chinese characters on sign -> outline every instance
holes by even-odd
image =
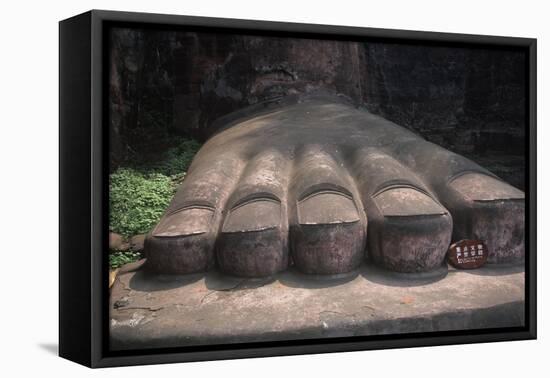
[[[488,251],[486,244],[480,240],[462,240],[451,245],[447,254],[450,264],[459,269],[473,269],[481,267],[487,261]]]

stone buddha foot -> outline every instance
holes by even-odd
[[[205,271],[215,266],[226,274],[244,277],[270,276],[291,266],[306,274],[337,275],[352,271],[365,261],[393,271],[408,273],[428,272],[442,267],[450,243],[463,239],[481,239],[487,244],[490,263],[510,263],[523,261],[524,253],[524,194],[470,160],[440,147],[385,119],[353,106],[338,97],[310,96],[263,111],[244,110],[227,117],[225,129],[212,137],[197,154],[184,180],[163,217],[147,238],[145,247],[148,269],[156,273],[181,274]]]

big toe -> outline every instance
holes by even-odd
[[[290,164],[289,160],[279,152],[275,150],[266,150],[252,158],[248,163],[247,167],[230,199],[226,216],[217,242],[216,255],[219,268],[228,274],[245,277],[263,277],[272,275],[286,268],[288,264],[288,226],[286,206],[286,198],[288,175]]]
[[[447,206],[453,215],[455,225],[453,238],[457,240],[464,239],[477,239],[482,240],[486,243],[489,252],[488,261],[494,263],[508,263],[521,262],[524,256],[525,222],[525,204],[523,192],[496,178],[484,174],[472,172],[457,176],[448,183]]]

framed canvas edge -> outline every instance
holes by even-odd
[[[90,202],[90,153],[92,146],[90,136],[90,121],[92,109],[90,98],[91,92],[91,11],[59,23],[59,262],[59,355],[75,362],[90,366],[92,341],[91,326],[93,317],[91,312],[92,284],[90,255],[91,251],[89,247],[92,236],[92,230],[89,222],[92,210]],[[84,247],[76,249],[71,247],[78,243]],[[83,125],[78,128],[70,126],[75,124]]]
[[[101,367],[258,357],[320,353],[476,343],[536,339],[536,136],[536,39],[465,34],[425,32],[355,27],[230,19],[97,10],[93,10],[80,16],[90,18],[90,82],[90,110],[89,135],[91,147],[90,165],[89,169],[91,198],[79,198],[90,202],[90,248],[82,253],[89,265],[83,274],[89,278],[90,304],[90,317],[79,323],[78,333],[84,334],[89,331],[90,349],[90,358],[76,361],[91,367]],[[306,33],[346,37],[375,38],[409,41],[461,44],[474,44],[517,47],[528,49],[528,99],[527,103],[529,120],[527,134],[528,148],[526,152],[529,164],[527,179],[529,189],[528,214],[529,243],[526,247],[527,252],[526,265],[526,306],[525,319],[527,326],[517,330],[488,330],[482,333],[439,335],[435,333],[409,337],[404,336],[364,341],[344,341],[340,343],[321,342],[317,344],[295,345],[242,348],[228,343],[227,349],[213,351],[138,354],[130,356],[110,356],[105,353],[108,324],[104,321],[107,308],[105,301],[108,269],[103,256],[107,246],[107,240],[104,230],[108,215],[104,211],[108,183],[104,180],[105,150],[109,146],[103,127],[106,115],[104,111],[106,98],[103,86],[106,65],[103,57],[104,27],[106,22],[134,23],[164,25],[210,27],[245,30],[269,31],[273,30],[289,33]],[[60,176],[60,186],[69,184]],[[60,322],[60,334],[67,325]],[[64,105],[60,102],[60,115]],[[72,101],[81,101],[84,99],[76,98]],[[60,341],[60,356],[63,349]],[[62,262],[60,258],[60,278]],[[62,76],[60,71],[60,90]],[[63,356],[73,360],[70,355]],[[60,297],[60,312],[62,307]],[[60,296],[62,291],[60,282]]]

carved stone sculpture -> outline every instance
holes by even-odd
[[[518,262],[524,258],[524,194],[470,160],[429,142],[408,130],[363,109],[354,107],[338,96],[306,95],[295,99],[289,98],[274,106],[257,105],[233,114],[219,121],[226,124],[222,131],[210,138],[196,156],[184,180],[163,217],[146,239],[147,269],[157,273],[184,274],[205,271],[215,267],[227,274],[245,277],[269,276],[293,266],[305,274],[336,275],[352,271],[365,261],[393,271],[408,273],[427,272],[441,267],[450,243],[462,239],[482,239],[488,247],[490,263]]]

